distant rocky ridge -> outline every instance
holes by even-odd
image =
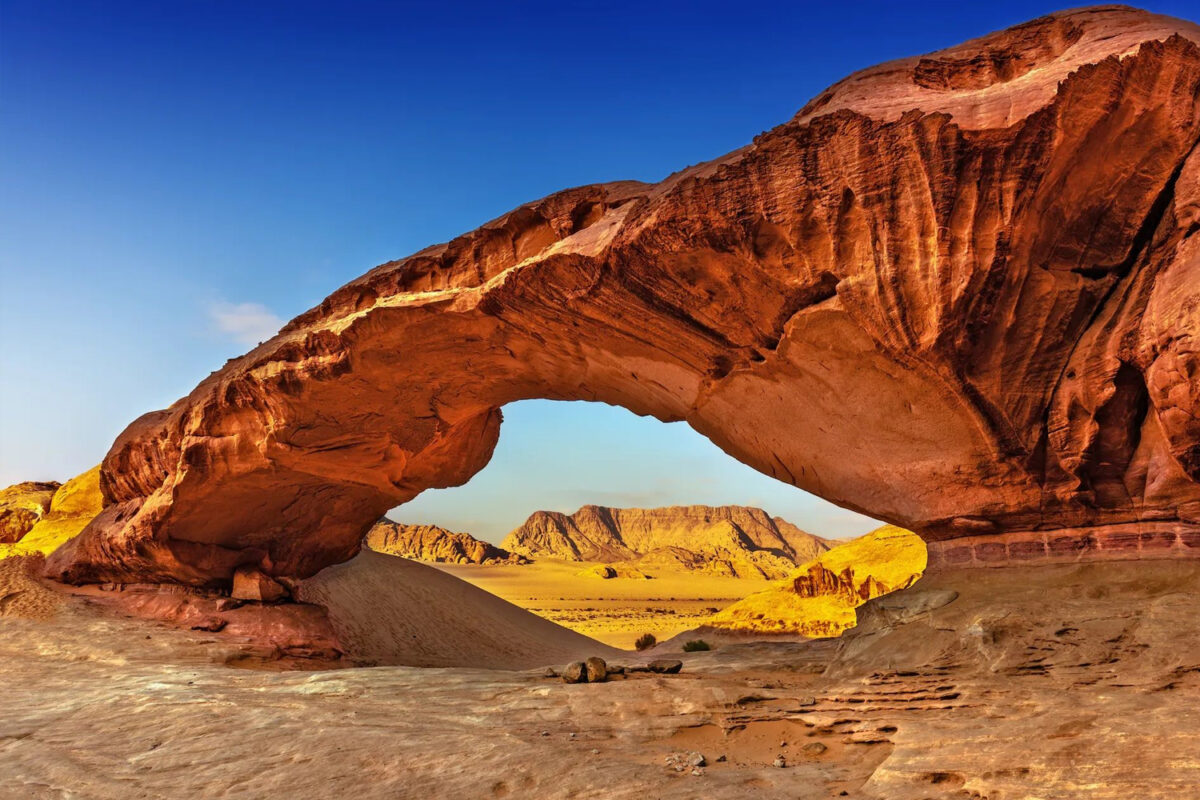
[[[830,548],[830,543],[758,508],[735,506],[677,506],[649,509],[608,507],[588,505],[569,515],[550,511],[537,511],[505,538],[500,547],[532,559],[551,558],[572,561],[624,563],[649,574],[656,569],[681,569],[729,576],[777,579],[791,574],[797,565],[811,560]]]
[[[385,518],[376,523],[366,537],[366,546],[378,552],[422,561],[463,564],[523,564],[529,562],[523,555],[517,555],[475,538],[469,534],[453,532],[434,525],[411,525],[394,522]]]

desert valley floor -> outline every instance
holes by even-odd
[[[707,575],[693,572],[660,572],[651,579],[617,577],[609,580],[576,577],[585,565],[580,563],[543,560],[530,565],[514,566],[495,566],[436,564],[437,568],[564,626],[612,646],[632,649],[639,634],[652,633],[660,642],[699,626],[717,610],[771,586],[772,582],[764,578],[743,578]]]

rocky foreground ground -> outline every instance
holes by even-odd
[[[946,572],[863,606],[863,625],[840,640],[727,646],[708,653],[670,654],[686,661],[679,675],[639,673],[600,684],[567,685],[543,672],[490,670],[481,648],[478,669],[377,668],[290,672],[238,669],[240,646],[229,639],[126,619],[46,588],[7,566],[0,585],[0,798],[328,797],[389,798],[569,797],[586,798],[802,797],[903,798],[1188,798],[1200,782],[1200,625],[1193,611],[1200,596],[1200,564],[1147,562]],[[604,651],[610,663],[639,659]]]

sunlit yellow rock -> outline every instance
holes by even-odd
[[[49,513],[35,524],[31,530],[17,543],[0,545],[0,558],[16,555],[49,554],[62,544],[80,533],[92,519],[101,511],[103,502],[99,484],[100,466],[96,467],[72,479],[58,489],[52,499]]]
[[[803,566],[791,577],[726,608],[708,620],[707,626],[733,631],[826,636],[837,636],[855,624],[854,608],[872,597],[911,585],[924,571],[926,564],[926,547],[915,533],[888,524],[859,538],[833,548]]]

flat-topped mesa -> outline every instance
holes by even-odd
[[[275,576],[304,576],[353,555],[375,519],[427,488],[462,484],[488,462],[498,435],[503,404],[526,398],[602,401],[695,427],[736,459],[842,505],[921,532],[935,562],[968,545],[966,562],[1023,558],[1200,554],[1200,120],[1200,28],[1124,7],[1058,13],[945,51],[865,70],[833,86],[794,118],[739,151],[652,184],[618,183],[569,190],[527,205],[455,241],[370,271],[288,325],[279,335],[217,371],[171,408],[141,417],[120,436],[103,462],[104,511],[87,530],[48,561],[50,574],[69,581],[176,581],[221,584],[243,563]]]

